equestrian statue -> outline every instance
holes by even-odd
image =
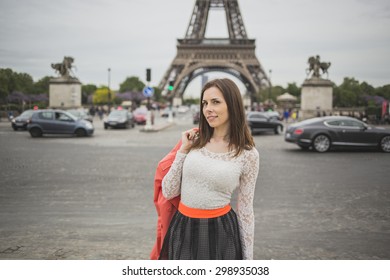
[[[327,78],[328,76],[328,69],[331,65],[331,63],[329,62],[322,62],[320,61],[320,57],[318,54],[315,58],[314,56],[309,57],[308,62],[309,66],[306,70],[307,75],[311,75],[309,74],[312,73],[312,77],[316,77],[319,78],[321,77],[320,70],[322,71],[322,74],[327,74]]]
[[[65,56],[62,63],[52,63],[51,66],[54,70],[62,76],[60,77],[64,77],[68,78],[72,76],[70,75],[71,73],[73,77],[74,75],[72,69],[75,66],[71,66],[74,61],[73,57]]]

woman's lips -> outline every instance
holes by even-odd
[[[207,119],[208,121],[212,121],[216,119],[218,117],[216,116],[208,116]]]

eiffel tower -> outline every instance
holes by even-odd
[[[177,50],[177,54],[173,61],[160,82],[159,87],[162,91],[163,95],[167,95],[170,99],[174,97],[182,97],[187,86],[193,79],[207,72],[216,71],[228,73],[236,77],[243,82],[246,87],[248,93],[251,97],[262,88],[272,85],[255,54],[255,39],[248,39],[247,35],[237,0],[196,0],[192,15],[184,39],[178,39]],[[206,29],[209,11],[212,9],[225,9],[229,38],[205,38]],[[168,87],[173,85],[173,91],[168,90]]]

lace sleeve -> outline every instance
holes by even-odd
[[[182,153],[178,152],[177,151],[175,159],[172,164],[169,171],[168,172],[164,177],[162,181],[162,193],[164,197],[168,200],[180,195],[181,187],[182,170],[184,161],[187,155],[187,154]]]
[[[239,224],[240,234],[243,252],[243,258],[249,260],[253,259],[254,228],[254,221],[253,200],[256,182],[259,170],[259,155],[257,150],[254,147],[250,152],[249,150],[246,158],[246,162],[244,163],[243,172],[240,178],[240,184],[238,192],[237,207],[237,212]]]

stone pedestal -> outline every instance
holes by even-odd
[[[301,117],[305,119],[315,117],[319,114],[322,115],[324,111],[328,115],[332,112],[333,106],[333,83],[329,80],[324,79],[315,77],[311,77],[313,78],[306,79],[302,85],[301,94]]]
[[[70,77],[60,77],[56,78],[51,78],[49,86],[49,107],[52,108],[63,109],[76,108],[81,107],[82,103],[81,102],[81,85],[80,81],[76,78]]]
[[[178,97],[174,97],[173,99],[173,103],[172,106],[174,107],[181,106],[182,104],[182,98]]]

